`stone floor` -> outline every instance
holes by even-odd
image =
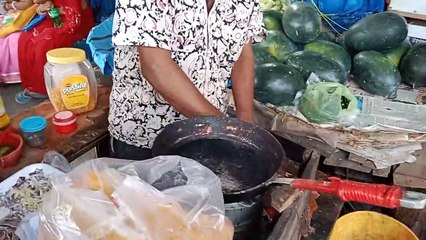
[[[10,85],[1,85],[0,88],[0,94],[4,102],[4,103],[6,110],[9,115],[13,115],[25,110],[42,102],[42,100],[35,100],[30,102],[26,104],[20,104],[15,101],[15,94],[22,90],[21,84],[12,84]]]

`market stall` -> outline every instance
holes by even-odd
[[[410,42],[409,23],[396,11],[384,11],[384,1],[372,1],[367,5],[353,6],[352,12],[331,13],[333,7],[318,1],[291,3],[284,1],[261,1],[267,37],[264,42],[254,45],[256,65],[254,126],[234,119],[232,97],[228,114],[232,118],[214,117],[193,118],[168,125],[158,136],[152,149],[156,158],[141,162],[107,159],[94,159],[72,167],[69,163],[95,147],[99,156],[109,156],[108,116],[110,88],[97,85],[90,65],[80,51],[65,49],[50,55],[46,70],[50,101],[11,117],[11,130],[24,137],[25,146],[19,160],[0,170],[0,194],[6,192],[11,205],[19,204],[11,200],[25,199],[25,211],[18,211],[8,223],[10,236],[17,227],[46,238],[54,236],[52,230],[68,236],[83,235],[91,239],[142,239],[153,235],[181,239],[197,239],[202,235],[207,239],[245,240],[324,239],[352,240],[367,235],[381,234],[377,229],[386,229],[386,239],[424,239],[426,194],[425,174],[426,164],[425,92],[426,82],[426,45]],[[45,121],[43,144],[33,144],[26,134],[41,131],[27,131],[29,127],[22,123],[34,116]],[[52,169],[47,165],[37,165],[52,151],[62,154],[56,156],[64,161],[58,165],[59,177],[40,176],[39,169]],[[40,191],[47,201],[29,199],[30,209],[26,198],[29,191],[19,187]],[[57,113],[70,112],[76,120],[58,118]],[[57,219],[57,215],[66,216],[71,223],[65,224]],[[42,216],[36,226],[27,228],[32,220],[39,219],[37,213]],[[77,125],[76,129],[63,129],[70,122]],[[344,230],[349,232],[355,237],[343,239]],[[163,155],[178,155],[190,158],[186,160]],[[62,64],[68,64],[70,77]],[[65,213],[59,210],[68,207],[69,211]],[[3,186],[8,181],[8,190]]]
[[[346,15],[338,9],[342,6],[349,7],[344,2],[331,6],[322,1],[311,1],[310,4],[300,3],[284,6],[278,1],[264,1],[264,19],[268,34],[266,41],[254,47],[257,63],[255,91],[255,97],[259,102],[255,104],[258,115],[263,116],[258,121],[260,125],[288,140],[317,151],[323,156],[320,169],[328,169],[328,173],[365,182],[395,184],[414,189],[424,189],[424,157],[426,153],[424,147],[425,139],[424,118],[425,114],[424,99],[425,74],[424,69],[425,46],[421,38],[421,17],[406,13],[413,12],[420,15],[424,5],[415,2],[389,1],[389,11],[381,12],[385,9],[383,1],[373,1],[369,4],[351,5],[352,12],[347,9]],[[424,236],[420,227],[424,210],[413,210],[397,209],[398,214],[389,214],[411,227],[418,236]],[[370,208],[366,206],[357,206],[351,210]],[[412,18],[417,18],[414,26]]]

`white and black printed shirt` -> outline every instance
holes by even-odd
[[[117,0],[114,24],[113,42],[116,46],[115,55],[115,67],[113,77],[113,87],[111,96],[109,122],[111,135],[118,140],[134,146],[151,148],[154,140],[161,130],[167,125],[184,118],[157,93],[141,73],[138,46],[157,47],[170,50],[173,60],[179,65],[200,91],[213,105],[222,111],[226,111],[228,102],[226,88],[227,81],[230,77],[233,65],[238,58],[243,48],[251,38],[255,43],[264,39],[263,18],[257,0],[217,0],[208,14],[206,0]]]

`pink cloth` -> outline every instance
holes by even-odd
[[[21,33],[17,32],[18,33],[11,33],[8,37],[4,38],[0,38],[0,82],[7,83],[17,83],[21,82],[20,78],[20,74],[18,58],[18,44]]]

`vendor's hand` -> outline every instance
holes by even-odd
[[[40,4],[39,3],[38,9],[39,11],[44,13],[50,10],[54,7],[53,3],[51,1],[47,1],[47,2]]]
[[[250,115],[241,115],[237,117],[239,118],[239,119],[245,122],[249,123],[254,124],[254,121],[252,116]]]

